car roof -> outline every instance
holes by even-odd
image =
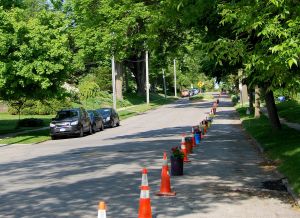
[[[79,108],[69,108],[67,109],[62,109],[58,111],[79,111],[81,109]]]

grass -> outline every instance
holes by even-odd
[[[142,113],[148,110],[156,108],[160,106],[172,102],[178,98],[170,97],[166,99],[161,95],[156,94],[150,96],[150,103],[148,106],[145,102],[145,97],[135,96],[126,96],[127,100],[132,102],[128,108],[123,108],[123,110],[118,111],[121,121],[129,117],[137,115]],[[49,129],[45,130],[41,130],[22,134],[20,134],[14,137],[8,138],[0,139],[0,144],[11,144],[20,143],[26,144],[42,142],[50,139],[49,133]],[[18,115],[12,115],[0,113],[0,134],[8,133],[17,132],[25,130],[33,129],[35,128],[28,128],[16,129],[18,119]],[[47,116],[39,115],[21,115],[21,119],[30,117],[39,118],[43,119],[46,126],[48,126],[51,120],[54,115],[45,115]]]
[[[49,130],[50,129],[45,129],[47,130],[40,130],[27,133],[18,135],[14,137],[2,139],[0,139],[0,144],[28,144],[41,142],[46,141],[50,139]]]
[[[296,100],[289,100],[291,101],[287,101],[279,103],[277,105],[278,112],[280,117],[284,118],[288,121],[291,122],[300,123],[300,102]]]
[[[280,163],[278,167],[278,170],[287,177],[295,192],[299,195],[300,191],[300,131],[295,130],[288,127],[282,124],[282,130],[278,131],[273,130],[271,126],[267,117],[262,115],[260,119],[256,119],[251,115],[246,115],[246,108],[237,108],[237,110],[240,114],[243,126],[245,127],[246,131],[250,133],[261,145],[263,147],[267,157],[273,160],[279,160]]]
[[[200,93],[202,94],[198,94],[188,98],[190,99],[188,100],[195,101],[200,101],[205,99],[206,100],[210,100],[214,99],[214,96],[210,94],[204,93]]]
[[[142,113],[151,109],[154,109],[162,105],[170,103],[176,99],[177,98],[170,97],[166,99],[163,97],[157,99],[149,102],[151,103],[148,105],[144,103],[145,104],[141,104],[131,107],[130,107],[127,109],[120,110],[119,113],[120,119],[123,120],[132,116],[134,116]]]
[[[6,134],[10,133],[19,132],[26,130],[37,129],[41,127],[18,127],[17,125],[19,118],[19,116],[17,115],[11,115],[7,113],[0,113],[0,134]],[[44,126],[48,126],[51,120],[54,116],[55,115],[22,115],[21,114],[20,119],[31,118],[38,118],[43,120],[44,122]]]

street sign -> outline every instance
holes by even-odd
[[[200,89],[204,84],[205,83],[201,81],[200,80],[197,84]]]

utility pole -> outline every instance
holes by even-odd
[[[174,89],[175,95],[173,96],[177,97],[177,90],[176,83],[177,85],[176,76],[176,59],[174,59]]]
[[[149,104],[149,75],[148,60],[148,51],[146,51],[146,92],[147,100],[147,104]]]
[[[163,77],[164,91],[165,99],[167,97],[166,90],[166,83],[165,78],[164,69],[162,69]]]
[[[111,63],[112,61],[112,82],[113,98],[113,107],[116,111],[116,84],[115,69],[115,65],[114,54],[112,57]]]

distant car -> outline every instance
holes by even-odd
[[[287,100],[286,99],[285,96],[279,96],[278,98],[279,102],[283,102]]]
[[[84,108],[74,108],[70,109],[65,109],[58,111],[56,117],[52,119],[52,121],[50,124],[50,135],[52,139],[55,139],[60,136],[77,136],[81,137],[86,133],[91,134],[92,132],[92,128],[90,120],[88,114]]]
[[[120,124],[120,120],[118,115],[116,111],[112,108],[101,108],[97,110],[101,115],[103,119],[105,128],[106,127],[112,127],[119,126]]]
[[[195,95],[199,94],[200,90],[196,88],[195,88],[193,89],[192,90],[194,95]]]
[[[189,94],[189,90],[185,89],[186,90],[182,90],[181,93],[181,97],[189,97],[190,95]]]
[[[102,116],[95,110],[89,110],[87,111],[90,119],[91,120],[92,130],[94,133],[98,131],[103,131],[104,129],[104,124]]]

